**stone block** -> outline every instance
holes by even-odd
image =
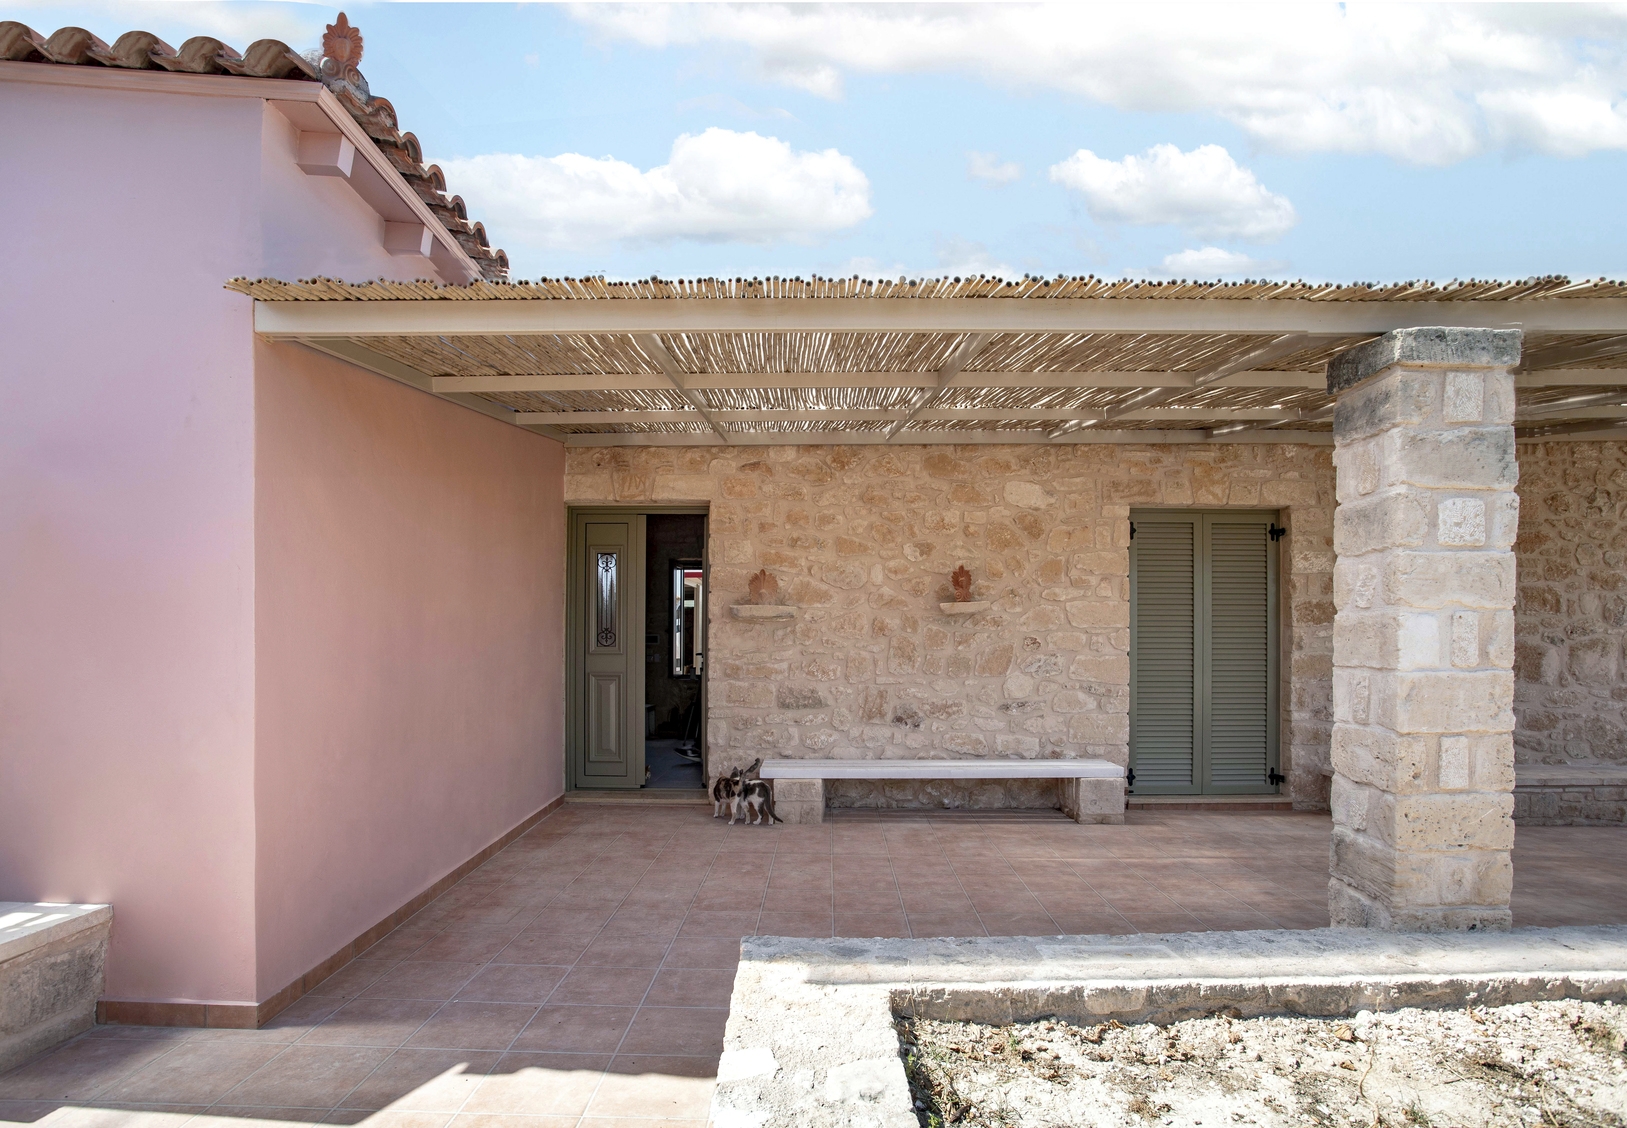
[[[112,921],[111,906],[0,902],[0,1021],[0,1074],[5,1072],[95,1024],[96,1002],[103,992],[105,962]]]
[[[822,799],[817,802],[801,800],[775,801],[775,814],[787,825],[815,825],[823,822],[825,807]]]
[[[1392,548],[1419,547],[1427,542],[1430,525],[1430,496],[1404,486],[1395,490],[1341,504],[1335,513],[1334,544],[1336,556],[1353,557]]]
[[[1358,385],[1392,368],[1428,368],[1457,370],[1511,368],[1519,364],[1523,334],[1518,330],[1447,327],[1418,327],[1391,331],[1337,355],[1327,365],[1327,387],[1329,394],[1341,396]]]
[[[1066,779],[1058,781],[1060,806],[1063,811],[1078,822],[1085,824],[1121,824],[1125,821],[1126,799],[1125,779],[1121,777],[1114,779]]]

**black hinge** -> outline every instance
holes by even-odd
[[[1126,774],[1127,794],[1132,789],[1135,782],[1136,774],[1133,768],[1127,768]]]
[[[1279,786],[1286,781],[1286,776],[1274,769],[1270,769],[1267,774],[1267,778],[1269,783],[1274,786]]]
[[[1268,535],[1271,541],[1275,541],[1280,540],[1287,532],[1286,528],[1277,526],[1274,522],[1268,527]]]
[[[1133,540],[1136,534],[1136,527],[1133,521],[1130,524],[1130,538]]]

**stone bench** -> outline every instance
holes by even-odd
[[[1518,825],[1627,825],[1627,764],[1597,763],[1576,763],[1564,765],[1516,765],[1516,779],[1514,819]]]
[[[111,906],[100,905],[0,902],[0,1074],[93,1025],[97,1001],[102,993],[104,965],[112,918]]]
[[[1059,807],[1080,823],[1123,823],[1125,806],[1125,768],[1101,759],[1024,760],[996,759],[771,759],[761,764],[760,777],[774,781],[775,809],[787,824],[822,823],[825,806],[824,780],[1053,779],[1059,782]]]

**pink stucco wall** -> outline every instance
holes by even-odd
[[[255,985],[253,748],[254,674],[253,385],[250,309],[220,283],[255,254],[261,108],[257,102],[155,96],[114,98],[101,91],[0,83],[0,178],[16,208],[0,246],[0,654],[0,899],[112,901],[116,911],[106,990],[111,997],[227,1001],[251,997]],[[154,119],[171,131],[161,145]]]
[[[255,766],[260,997],[280,989],[562,792],[563,446],[293,345],[260,344],[256,349],[257,725]]]
[[[110,901],[116,909],[106,991],[108,999],[240,1003],[261,1000],[543,803],[561,787],[558,655],[559,453],[556,444],[293,347],[256,346],[249,300],[221,288],[234,275],[421,278],[430,264],[384,253],[377,219],[342,183],[298,171],[287,121],[258,97],[182,95],[155,91],[171,75],[137,75],[144,89],[95,89],[16,77],[85,69],[0,63],[0,175],[15,206],[0,248],[0,866],[0,899]],[[256,465],[257,410],[269,445]]]

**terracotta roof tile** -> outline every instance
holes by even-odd
[[[83,28],[65,27],[46,37],[17,21],[0,21],[0,59],[31,62],[323,82],[475,263],[486,281],[502,281],[508,278],[508,258],[502,250],[492,248],[482,225],[470,222],[462,199],[447,195],[445,177],[438,166],[424,166],[419,140],[399,129],[395,108],[387,99],[373,96],[357,66],[362,56],[362,37],[342,13],[327,29],[321,50],[302,55],[280,41],[262,38],[241,54],[215,38],[201,36],[186,40],[178,50],[147,31],[128,31],[110,46]]]

